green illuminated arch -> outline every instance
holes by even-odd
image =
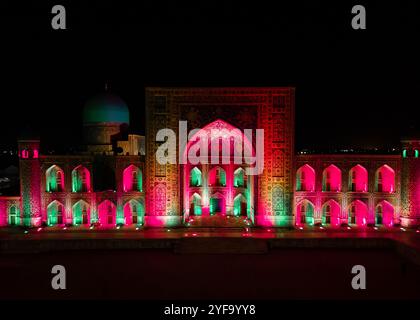
[[[73,224],[76,225],[88,224],[90,223],[89,219],[90,207],[88,203],[83,200],[80,200],[74,204],[72,212],[73,212]]]
[[[210,214],[221,213],[225,213],[225,200],[224,196],[220,193],[215,193],[210,199]]]
[[[90,190],[90,173],[88,169],[81,165],[78,165],[72,172],[72,192],[89,192]]]
[[[58,201],[55,200],[48,205],[47,210],[47,224],[50,226],[60,225],[63,224],[64,220],[64,208],[63,204]]]
[[[234,199],[234,205],[233,212],[235,216],[246,215],[247,215],[247,201],[246,197],[242,194],[238,194]]]
[[[10,206],[8,212],[8,221],[9,225],[20,225],[21,222],[19,209],[17,205],[14,204]]]
[[[52,166],[46,170],[46,192],[60,192],[64,191],[64,172],[59,166],[55,165]]]
[[[141,225],[144,224],[144,215],[145,213],[143,204],[139,201],[135,199],[131,199],[125,204],[124,209],[124,213],[126,220],[126,224],[128,219],[130,219],[131,224],[137,225]]]
[[[190,186],[194,187],[198,187],[202,185],[202,174],[200,170],[196,167],[194,167],[190,172]]]
[[[190,203],[190,214],[199,215],[203,214],[202,213],[202,208],[201,201],[202,199],[200,195],[196,193],[194,193],[191,198]]]
[[[306,200],[301,201],[298,207],[299,212],[301,221],[299,221],[303,224],[312,225],[314,225],[314,206],[311,201],[304,199]]]
[[[246,178],[245,171],[243,168],[239,168],[235,170],[234,175],[234,187],[246,187]]]

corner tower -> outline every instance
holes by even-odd
[[[19,159],[21,206],[21,217],[24,226],[40,226],[42,217],[41,208],[41,195],[40,193],[41,179],[39,157],[39,149],[40,143],[39,139],[34,139],[30,140],[18,140]]]
[[[405,227],[415,227],[420,225],[420,159],[419,155],[420,151],[420,139],[404,139],[402,142],[402,161],[401,184],[401,225]]]

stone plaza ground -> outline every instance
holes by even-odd
[[[315,228],[299,230],[229,228],[221,229],[199,228],[157,229],[139,229],[91,230],[87,228],[78,230],[46,229],[1,229],[0,234],[0,267],[0,299],[38,299],[42,298],[71,299],[233,299],[405,299],[420,298],[420,232],[396,228],[389,230],[374,229],[337,231]],[[51,267],[58,264],[65,266],[67,277],[67,290],[51,290]],[[354,265],[362,265],[366,268],[367,290],[353,290],[351,286],[351,270]]]

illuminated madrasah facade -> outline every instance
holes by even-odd
[[[129,126],[129,110],[123,100],[117,96],[106,93],[89,100],[84,109],[83,116],[86,151],[76,155],[40,155],[40,140],[19,140],[20,195],[15,197],[0,197],[0,225],[44,226],[70,228],[114,228],[121,225],[126,228],[192,226],[269,226],[306,228],[315,225],[322,225],[329,228],[379,226],[390,228],[396,225],[414,227],[420,225],[420,140],[402,140],[402,155],[331,154],[314,155],[296,154],[294,150],[294,87],[270,88],[146,88],[146,136],[128,134],[128,139],[122,139],[121,131]],[[253,164],[247,161],[237,161],[235,153],[220,153],[219,162],[194,162],[187,156],[195,150],[194,138],[205,136],[209,142],[217,141],[218,148],[231,148],[237,141],[254,156],[262,155],[262,174],[248,174]],[[171,130],[180,137],[180,121],[185,121],[188,133],[197,128],[185,144],[176,143],[177,163],[163,164],[156,160],[156,154],[167,140],[156,139],[161,129]],[[245,129],[264,130],[264,140],[253,139],[242,133]],[[228,132],[226,136],[213,133]]]

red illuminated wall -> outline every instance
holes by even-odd
[[[7,200],[0,197],[0,226],[6,226],[8,223],[8,219],[7,204]]]

